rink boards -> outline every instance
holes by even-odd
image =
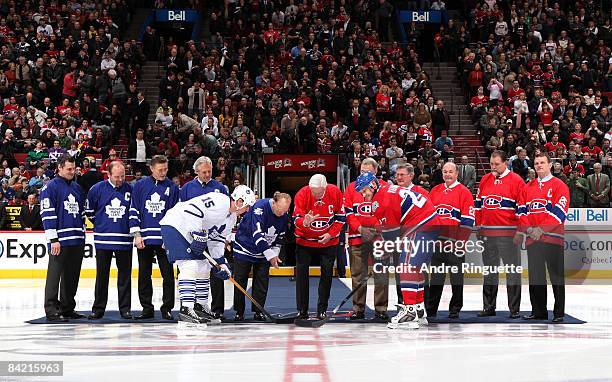
[[[571,280],[612,280],[612,218],[609,209],[582,208],[570,210],[566,224],[565,245],[565,259],[566,277]],[[43,232],[0,231],[0,278],[45,278],[48,260],[48,250]],[[85,255],[82,266],[81,277],[88,278],[95,277],[95,253],[93,245],[93,234],[88,231],[86,238]],[[482,265],[481,253],[477,250],[466,254],[466,263],[474,264],[474,269]],[[293,267],[285,267],[278,270],[272,269],[271,275],[285,276],[293,274]],[[522,254],[523,275],[526,276],[528,267],[526,253],[523,249]],[[137,276],[138,260],[134,249],[133,260],[133,275]],[[482,274],[474,273],[466,273],[467,278],[481,278]],[[313,267],[310,274],[314,276],[319,274],[318,269]],[[155,268],[153,277],[160,277],[159,271]],[[116,276],[116,269],[112,269],[112,276]],[[471,240],[477,240],[475,236]]]

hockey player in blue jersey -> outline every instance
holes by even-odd
[[[96,273],[95,298],[89,319],[101,319],[104,315],[107,302],[110,269],[114,253],[118,272],[117,285],[119,310],[122,318],[131,320],[131,279],[133,240],[129,232],[129,211],[132,186],[125,181],[125,165],[120,161],[112,161],[108,167],[109,179],[97,183],[88,191],[85,213],[94,225],[94,244],[96,252]]]
[[[74,311],[76,305],[75,296],[78,286],[82,261],[84,254],[85,231],[84,222],[84,197],[82,189],[74,180],[76,167],[74,158],[67,155],[63,155],[58,158],[58,175],[47,184],[41,191],[41,216],[50,255],[49,260],[45,288],[45,312],[48,321],[65,321],[69,318],[74,319],[84,318],[84,316]]]
[[[192,198],[212,192],[219,192],[230,196],[227,187],[215,179],[211,179],[212,173],[212,161],[207,156],[201,156],[194,162],[193,167],[197,177],[183,186],[180,191],[179,197],[180,201],[185,201]],[[206,288],[210,286],[211,298],[211,302],[210,307],[212,312],[219,318],[223,317],[225,296],[224,293],[224,281],[219,278],[212,278]]]
[[[208,307],[208,281],[210,277],[211,265],[202,253],[207,252],[221,265],[222,270],[215,270],[213,275],[226,280],[231,274],[224,256],[225,243],[236,223],[237,217],[247,211],[255,202],[255,195],[249,187],[242,185],[235,188],[230,198],[222,193],[208,193],[177,204],[174,208],[170,209],[160,223],[162,235],[167,254],[168,261],[179,266],[178,286],[181,305],[179,317],[179,328],[198,327],[202,324],[211,323],[220,323],[219,319],[214,316]]]
[[[250,272],[252,271],[253,277],[252,296],[263,308],[265,304],[269,281],[269,269],[271,265],[277,269],[281,262],[279,255],[289,220],[288,212],[291,204],[291,198],[288,194],[276,192],[274,197],[257,201],[251,209],[245,214],[238,227],[233,245],[234,265],[234,279],[246,290]],[[243,321],[245,306],[244,296],[235,286],[234,297],[235,321]],[[265,321],[266,317],[253,305],[254,321]]]
[[[144,311],[134,319],[148,319],[154,317],[154,307],[152,303],[153,290],[151,277],[154,258],[156,258],[163,280],[163,289],[161,313],[163,319],[171,320],[175,319],[171,313],[175,300],[174,277],[173,267],[168,261],[165,251],[162,247],[162,241],[160,221],[169,210],[178,202],[179,192],[178,186],[166,177],[168,170],[168,159],[164,156],[158,155],[153,157],[150,164],[151,176],[143,178],[134,185],[131,200],[129,220],[130,232],[134,237],[134,244],[137,248],[139,269],[138,276],[138,287],[139,299]]]

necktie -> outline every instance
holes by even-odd
[[[600,176],[601,175],[597,174],[596,179],[596,192],[599,193],[600,191]]]
[[[467,166],[463,165],[462,168],[462,180],[465,181],[465,167]]]

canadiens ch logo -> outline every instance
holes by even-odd
[[[487,196],[483,202],[483,206],[486,208],[491,209],[496,209],[501,207],[502,197],[497,195],[489,195],[491,196]]]
[[[326,230],[329,225],[328,221],[329,220],[324,218],[320,218],[313,221],[310,226],[313,231],[321,231]]]
[[[373,207],[372,203],[360,203],[362,204],[355,205],[355,209],[359,215],[370,215],[372,212]]]
[[[452,217],[452,215],[453,207],[449,205],[439,205],[437,209],[437,214],[441,217]]]
[[[535,213],[545,212],[546,210],[547,200],[543,199],[534,199],[529,205],[529,211]]]

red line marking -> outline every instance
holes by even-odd
[[[308,331],[301,330],[297,332],[295,326],[290,326],[287,338],[287,343],[284,382],[293,382],[295,374],[319,374],[321,382],[330,382],[330,377],[325,358],[324,351],[319,335],[319,330],[315,329]],[[297,365],[293,363],[296,359],[305,357],[317,359],[318,364],[314,365]],[[302,350],[295,350],[295,347],[300,345],[315,346],[315,350],[308,351]],[[300,335],[305,335],[312,336],[314,340],[304,340],[295,338]]]

